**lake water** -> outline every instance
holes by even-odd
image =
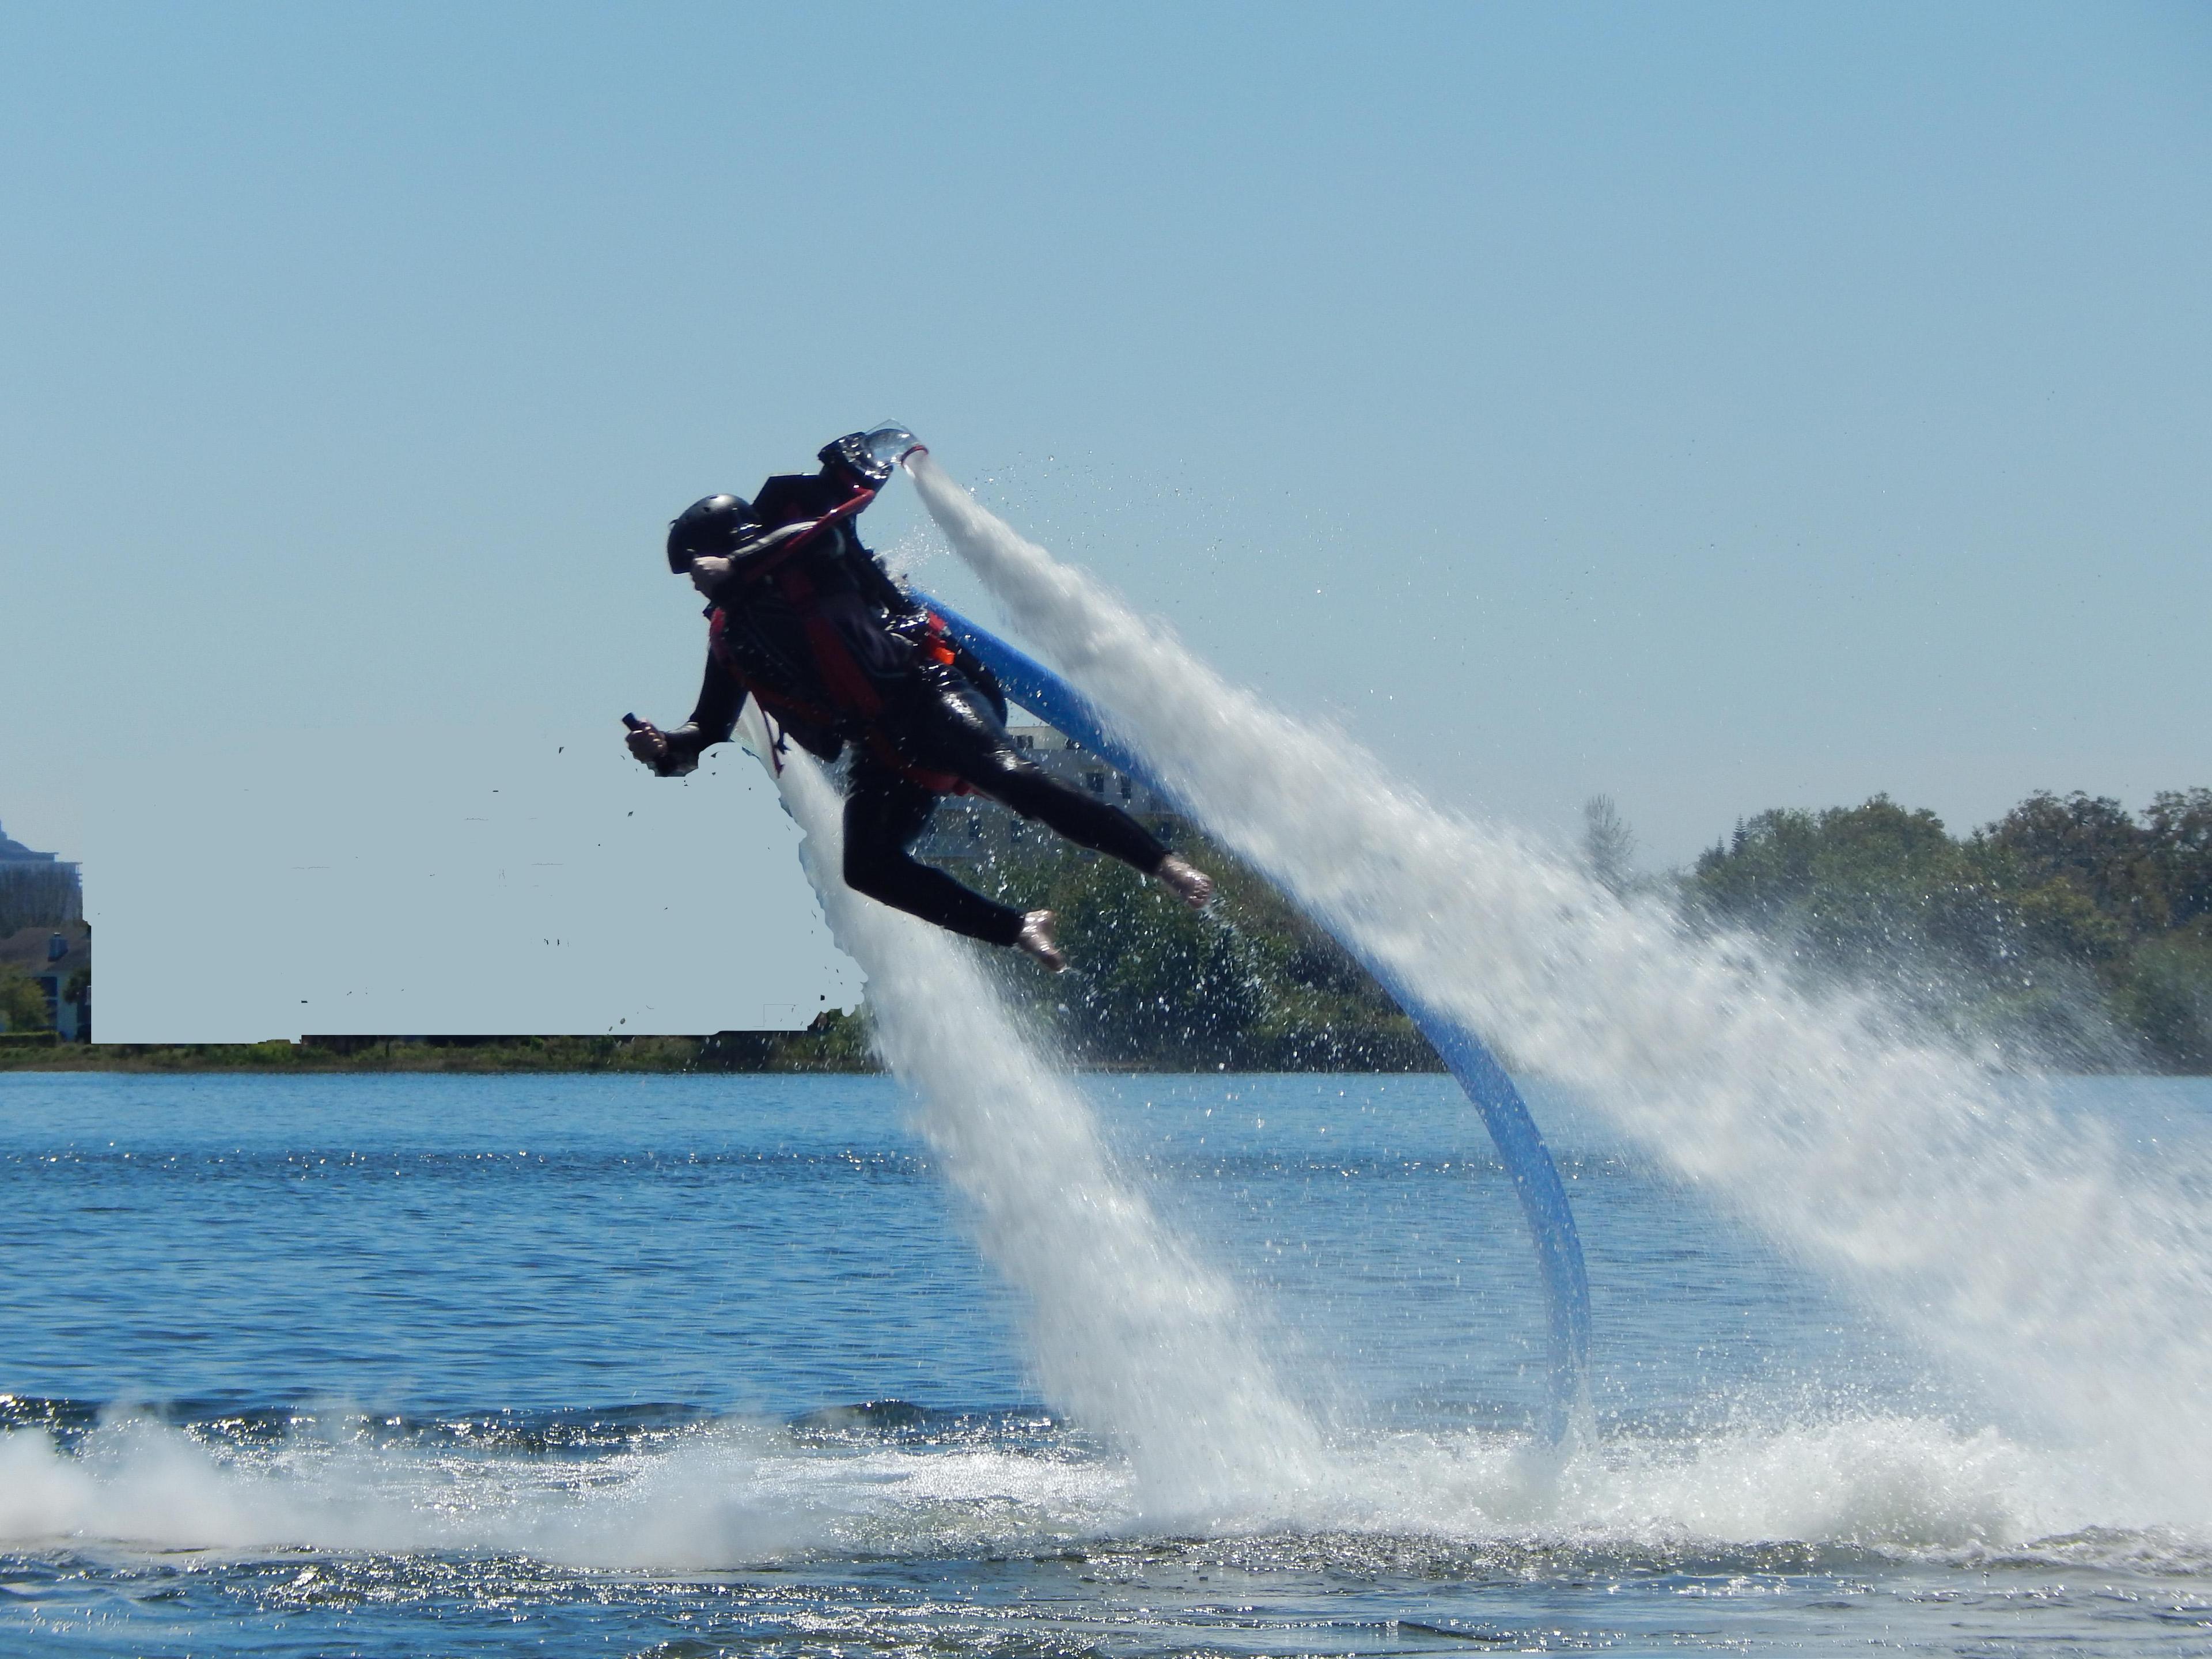
[[[1595,1424],[1565,1451],[1531,1437],[1545,1392],[1544,1315],[1512,1190],[1447,1078],[1099,1079],[1086,1085],[1127,1170],[1248,1303],[1246,1328],[1327,1439],[1328,1474],[1257,1513],[1164,1516],[1113,1447],[1054,1414],[1026,1355],[1022,1312],[981,1261],[888,1080],[840,1078],[138,1078],[0,1076],[0,1652],[63,1655],[1030,1655],[1466,1653],[1473,1648],[2212,1653],[2212,1539],[2087,1478],[2095,1447],[2046,1444],[1991,1376],[1961,1381],[1913,1352],[1885,1321],[1627,1152],[1583,1103],[1532,1088],[1585,1234],[1596,1323]],[[2212,1157],[2212,1081],[2122,1079],[2063,1084],[2059,1103],[2162,1164]]]

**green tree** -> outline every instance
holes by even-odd
[[[2189,927],[2147,941],[2131,953],[2115,975],[2115,1012],[2142,1036],[2168,1065],[2197,1072],[2212,1071],[2212,915],[2198,916]]]
[[[1987,866],[2006,887],[2023,892],[2063,882],[2130,935],[2164,929],[2172,919],[2153,836],[2115,800],[2077,792],[2063,799],[2038,791],[1996,823],[1976,833],[1991,856]]]
[[[1968,878],[1957,847],[1933,812],[1902,808],[1883,795],[1858,806],[1811,812],[1786,809],[1769,811],[1739,823],[1729,843],[1703,854],[1692,874],[1692,895],[1706,915],[1777,936],[1810,961],[1830,966],[1886,960],[1903,946],[1925,945],[1943,899]]]
[[[1730,840],[1705,854],[1683,883],[1692,916],[1761,933],[1778,944],[1800,972],[1882,987],[1896,1006],[1945,1028],[1998,1037],[2050,1062],[2097,1067],[2142,1063],[2205,1066],[2212,1039],[2212,790],[2161,793],[2139,820],[2108,798],[2039,793],[1961,842],[1933,815],[1877,797],[1856,808],[1771,811],[1740,823]]]
[[[44,992],[34,978],[12,965],[0,964],[0,1017],[7,1031],[17,1033],[51,1030],[52,1027]]]
[[[1119,863],[1048,840],[1029,838],[982,874],[1006,902],[1056,910],[1072,969],[1062,976],[1040,976],[1027,963],[1002,963],[1006,990],[1033,1010],[1079,1057],[1094,1064],[1194,1070],[1436,1069],[1440,1065],[1426,1042],[1357,964],[1261,878],[1217,848],[1197,842],[1187,852],[1218,878],[1218,899],[1207,913],[1195,913]]]
[[[2179,927],[2212,913],[2212,788],[2199,787],[2185,792],[2165,792],[2154,796],[2144,816],[2150,845],[2150,857],[2157,868],[2172,924]]]
[[[1593,876],[1616,896],[1624,894],[1634,880],[1631,866],[1636,848],[1636,836],[1610,796],[1601,794],[1591,797],[1583,804],[1584,833],[1581,848],[1584,863]]]

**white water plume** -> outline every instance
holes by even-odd
[[[1005,1447],[815,1449],[759,1424],[709,1424],[599,1455],[571,1456],[295,1435],[276,1443],[241,1444],[138,1419],[104,1424],[65,1451],[40,1430],[0,1433],[0,1552],[86,1544],[245,1556],[301,1549],[336,1554],[517,1553],[575,1567],[713,1571],[805,1556],[974,1555],[1056,1549],[1071,1540],[1160,1534],[1121,1463]],[[1322,1483],[1297,1493],[1296,1510],[1176,1530],[1274,1539],[1293,1556],[1364,1553],[1361,1538],[1643,1551],[1806,1542],[1948,1559],[1991,1551],[2163,1563],[2201,1572],[2203,1550],[2137,1528],[2083,1538],[2100,1514],[2065,1468],[1990,1430],[1966,1434],[1924,1419],[1877,1415],[1582,1447],[1563,1462],[1532,1456],[1526,1437],[1485,1431],[1401,1435],[1338,1449]]]
[[[786,763],[785,797],[806,836],[802,853],[838,942],[865,969],[878,1046],[891,1069],[920,1096],[920,1128],[971,1207],[986,1254],[1026,1302],[1032,1351],[1048,1399],[1129,1455],[1146,1513],[1161,1519],[1272,1513],[1317,1477],[1321,1444],[1312,1425],[1277,1385],[1227,1280],[1199,1263],[1115,1165],[1085,1101],[1020,1033],[968,947],[940,931],[853,894],[840,879],[842,830],[837,795],[818,769],[801,756]]]
[[[1432,1005],[1504,1045],[1519,1065],[1585,1087],[1655,1158],[1854,1285],[1881,1313],[1967,1367],[1977,1384],[2102,1467],[2121,1508],[2179,1525],[2212,1524],[2212,1249],[2203,1200],[2181,1181],[2130,1166],[2107,1137],[2019,1088],[2002,1091],[1965,1056],[1911,1038],[1869,999],[1818,1000],[1793,988],[1749,940],[1695,939],[1661,905],[1621,902],[1571,863],[1509,830],[1442,811],[1394,782],[1358,745],[1292,720],[1205,666],[1163,626],[1021,537],[980,506],[923,454],[908,464],[928,512],[1026,635],[1224,843],[1284,886],[1316,918],[1387,965]]]

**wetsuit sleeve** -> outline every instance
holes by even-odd
[[[687,725],[701,732],[701,748],[728,741],[744,705],[747,691],[710,654],[705,666],[700,694]]]
[[[698,756],[707,748],[729,740],[748,693],[709,655],[697,702],[686,724],[665,733],[671,750],[667,762],[654,769],[660,776],[681,776],[696,769]]]

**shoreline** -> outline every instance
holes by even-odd
[[[724,1032],[708,1038],[678,1036],[602,1036],[274,1039],[252,1043],[118,1044],[0,1041],[0,1074],[257,1075],[413,1074],[496,1075],[566,1074],[695,1075],[699,1074],[884,1075],[856,1032],[803,1030],[795,1032]],[[1084,1073],[1141,1075],[1214,1071],[1244,1074],[1443,1075],[1443,1065],[1388,1067],[1352,1065],[1200,1066],[1164,1060],[1158,1064],[1072,1062],[1069,1069]],[[2130,1067],[2045,1072],[2045,1076],[2206,1078],[2211,1072]]]
[[[727,1032],[711,1036],[308,1037],[240,1043],[139,1043],[0,1042],[0,1073],[452,1073],[775,1072],[864,1073],[878,1069],[838,1033]]]
[[[873,1075],[884,1073],[856,1032],[832,1031],[724,1032],[708,1038],[672,1036],[355,1038],[228,1043],[137,1044],[0,1042],[0,1073],[285,1074],[790,1074]],[[1286,1073],[1403,1075],[1443,1072],[1438,1066],[1389,1068],[1329,1066],[1263,1069]],[[1190,1066],[1164,1061],[1157,1065],[1073,1063],[1076,1072],[1137,1074],[1188,1073]]]

